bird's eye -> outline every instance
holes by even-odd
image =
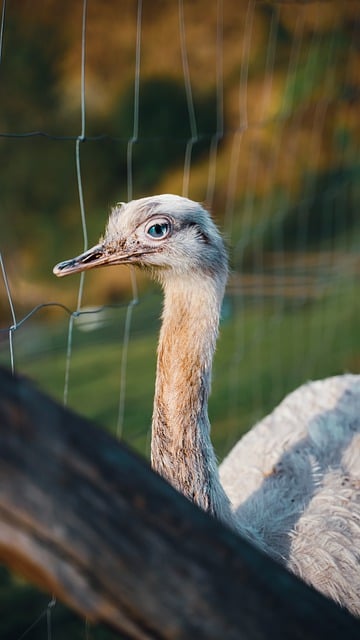
[[[167,221],[160,221],[154,223],[149,226],[147,230],[147,234],[153,239],[162,239],[166,237],[169,233],[170,231],[170,223]]]

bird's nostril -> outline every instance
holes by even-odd
[[[80,261],[83,263],[89,263],[102,257],[103,256],[103,252],[102,251],[98,251],[96,252],[95,252],[83,257],[84,258]]]
[[[71,260],[64,261],[57,265],[57,269],[60,270],[62,270],[66,268],[72,267],[75,265],[76,261],[75,259],[71,259]]]

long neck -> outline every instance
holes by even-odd
[[[164,288],[165,295],[163,317],[159,343],[152,431],[152,464],[154,469],[191,500],[220,519],[232,524],[232,515],[228,499],[220,483],[215,455],[210,438],[210,427],[207,409],[210,388],[212,363],[217,336],[220,310],[223,294],[223,286],[211,280],[199,280],[184,284],[176,282],[167,283]]]

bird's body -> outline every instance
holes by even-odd
[[[234,447],[220,467],[220,481],[231,501],[239,532],[322,592],[360,615],[360,375],[342,375],[305,384],[286,397],[276,409],[248,432]]]
[[[113,208],[103,241],[83,254],[56,266],[54,272],[59,276],[109,264],[133,264],[146,269],[162,284],[164,291],[163,323],[160,334],[152,429],[152,466],[176,488],[201,507],[232,527],[314,586],[356,614],[360,612],[360,376],[344,375],[305,385],[286,398],[278,408],[241,439],[220,466],[220,475],[211,441],[207,406],[210,389],[212,361],[217,337],[220,311],[227,277],[227,256],[221,236],[207,213],[199,204],[178,196],[164,195],[135,201]]]

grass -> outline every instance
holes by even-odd
[[[213,392],[210,404],[210,410],[212,415],[213,437],[221,457],[228,451],[241,434],[274,408],[287,393],[308,380],[334,375],[346,371],[360,371],[360,335],[358,323],[360,304],[351,287],[337,291],[320,301],[298,307],[292,305],[277,314],[271,302],[260,308],[250,308],[236,314],[233,319],[223,326],[217,354],[215,359]]]
[[[230,296],[226,301],[228,313],[222,324],[214,365],[212,394],[209,408],[213,438],[218,454],[222,458],[242,433],[279,403],[288,392],[306,380],[358,369],[360,364],[360,337],[358,327],[360,304],[351,284],[341,283],[320,300],[301,304],[291,301],[280,305],[274,300],[257,302]],[[95,329],[86,332],[75,322],[70,366],[68,403],[72,408],[114,432],[117,426],[121,375],[121,364],[126,307],[107,310]],[[148,448],[155,374],[156,345],[162,296],[158,292],[143,297],[133,311],[127,363],[123,438],[142,454],[148,455]],[[40,387],[62,402],[65,376],[68,317],[64,316],[60,322],[49,324],[32,321],[15,333],[14,346],[18,369],[37,381]],[[4,345],[0,357],[4,361],[8,356]],[[93,322],[95,316],[89,316],[89,322]]]

